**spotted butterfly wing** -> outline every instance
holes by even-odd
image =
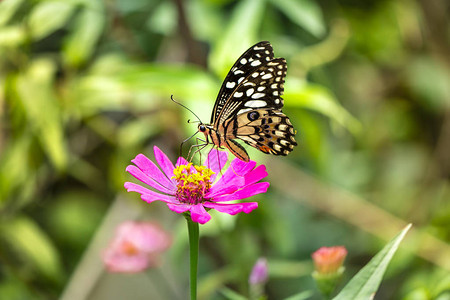
[[[210,139],[217,147],[226,147],[236,156],[244,161],[250,161],[246,150],[234,140],[239,139],[265,153],[277,155],[288,155],[297,144],[294,137],[295,132],[289,118],[282,113],[283,101],[281,97],[284,91],[284,79],[287,67],[286,62],[283,58],[274,58],[272,46],[266,40],[255,45],[245,51],[232,67],[225,79],[216,100],[211,119],[211,125],[199,125],[199,130],[205,134],[208,143]]]

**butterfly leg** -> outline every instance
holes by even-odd
[[[209,143],[206,141],[200,138],[196,138],[196,144],[191,146],[188,154],[187,159],[191,162],[193,159],[195,155],[195,154],[200,153],[200,164],[201,162],[201,150],[203,150]],[[191,158],[190,155],[190,154],[193,148],[197,148],[192,154]],[[199,141],[201,142],[203,143],[199,143]],[[190,160],[189,158],[190,156]]]

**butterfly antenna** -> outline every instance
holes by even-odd
[[[176,101],[176,100],[173,99],[173,95],[171,95],[171,100],[175,103],[181,106],[189,111],[197,118],[199,123],[203,123],[202,122],[198,116],[190,109],[181,103]]]

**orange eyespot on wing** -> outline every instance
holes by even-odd
[[[268,146],[264,145],[258,145],[257,148],[261,151],[265,153],[270,153],[270,149],[271,150]]]

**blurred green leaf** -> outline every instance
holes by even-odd
[[[210,68],[221,77],[225,77],[227,72],[240,54],[253,44],[257,42],[257,33],[263,19],[264,6],[266,6],[266,2],[262,0],[245,0],[239,2],[233,12],[229,22],[222,34],[218,37],[209,57]]]
[[[291,78],[286,81],[285,87],[286,87],[284,99],[286,105],[297,107],[307,108],[320,113],[330,118],[354,134],[359,134],[362,128],[360,122],[351,115],[345,108],[341,106],[332,94],[322,86],[305,82],[298,79]]]
[[[0,29],[0,48],[1,46],[8,47],[16,47],[23,43],[26,37],[25,31],[23,26],[21,25],[14,25],[10,26],[2,27]]]
[[[46,210],[45,214],[47,223],[53,235],[61,241],[64,245],[75,248],[83,245],[83,241],[89,239],[95,231],[96,227],[102,219],[102,215],[104,211],[106,203],[101,201],[92,193],[86,191],[73,189],[66,191],[62,194],[55,197],[53,205]]]
[[[103,3],[98,0],[93,0],[88,2],[81,12],[77,15],[73,29],[65,44],[63,51],[64,60],[69,65],[76,68],[84,64],[93,54],[96,45],[102,33],[105,23],[105,17]]]
[[[40,39],[44,37],[61,28],[68,20],[71,17],[72,13],[76,7],[76,3],[69,1],[64,1],[55,0],[51,1],[47,1],[41,2],[30,12],[29,21],[28,25],[30,29],[32,37],[36,39]]]
[[[314,292],[309,290],[308,291],[304,291],[289,297],[283,300],[302,300],[311,299],[311,298],[314,294]]]
[[[7,23],[16,12],[24,0],[7,0],[5,1],[0,1],[0,27],[1,27]]]
[[[4,299],[13,300],[34,299],[33,293],[27,289],[27,284],[22,280],[12,274],[7,274],[10,273],[5,270],[2,275],[3,275],[2,279],[0,282],[0,294]]]
[[[309,0],[271,0],[272,4],[280,9],[290,20],[303,28],[313,35],[317,37],[322,37],[325,33],[326,27],[323,18],[321,9],[317,2]]]
[[[23,216],[19,216],[14,219],[3,223],[0,226],[2,237],[10,247],[16,251],[24,263],[32,266],[43,275],[56,281],[60,281],[62,274],[62,267],[58,253],[48,236],[33,220]]]
[[[247,300],[248,298],[228,288],[222,288],[220,291],[220,292],[226,299],[233,300]]]
[[[205,99],[210,100],[216,93],[215,89],[216,81],[207,73],[195,67],[158,64],[143,64],[131,67],[124,71],[119,77],[120,82],[129,89],[134,90],[146,90],[160,96],[167,97],[167,101],[172,93],[175,99],[182,97],[197,99]]]
[[[166,1],[168,2],[161,2],[159,6],[155,9],[152,15],[148,20],[146,25],[153,31],[161,34],[168,35],[173,34],[177,30],[177,26],[178,22],[176,8],[173,2]]]
[[[415,94],[419,96],[418,99],[425,108],[439,112],[446,108],[450,108],[450,79],[449,70],[442,64],[437,62],[430,57],[421,57],[413,61],[408,65],[407,78],[409,87],[413,90]]]
[[[31,141],[31,135],[22,135],[21,137],[17,137],[14,141],[14,143],[9,143],[3,150],[0,160],[0,207],[3,206],[13,190],[25,184],[26,181],[31,174],[27,155],[30,149]]]
[[[388,265],[404,237],[412,225],[410,223],[380,251],[365,267],[358,272],[342,290],[333,300],[345,300],[350,299],[359,300],[372,299],[381,283],[382,278]]]
[[[63,128],[58,100],[54,94],[53,81],[55,71],[55,66],[53,61],[45,59],[40,59],[32,62],[24,74],[19,74],[16,83],[18,101],[20,101],[32,128],[42,144],[44,150],[46,151],[55,167],[62,170],[66,167],[67,161],[67,155],[64,138]]]

